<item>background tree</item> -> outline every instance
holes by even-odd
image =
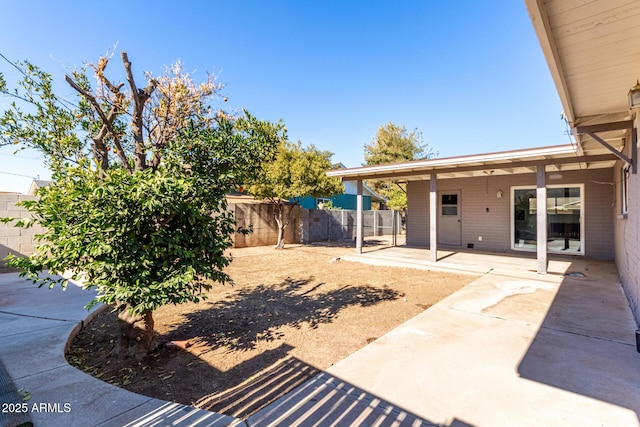
[[[286,138],[282,125],[259,121],[247,113],[234,117],[213,109],[211,102],[222,87],[210,78],[196,85],[178,62],[156,78],[147,73],[144,88],[137,87],[127,53],[121,53],[127,85],[112,81],[104,74],[110,58],[102,57],[99,62],[64,77],[79,95],[76,102],[67,102],[54,94],[51,76],[28,62],[15,65],[24,74],[19,86],[12,94],[14,103],[0,118],[0,141],[36,148],[44,154],[53,176],[53,184],[40,190],[38,200],[23,203],[45,229],[34,254],[26,258],[14,258],[9,262],[41,286],[68,283],[59,276],[37,275],[46,269],[52,272],[73,271],[72,279],[82,280],[86,289],[97,288],[97,296],[90,305],[100,302],[111,305],[118,311],[122,331],[117,353],[141,358],[155,347],[153,311],[163,305],[200,300],[212,282],[231,282],[223,270],[231,260],[224,252],[230,245],[236,222],[226,210],[225,193],[255,176],[263,162],[272,159],[280,142]],[[30,226],[31,220],[18,220],[16,226]],[[87,70],[91,70],[96,82],[93,88]],[[0,75],[0,87],[7,93],[6,84]]]
[[[374,138],[370,144],[365,145],[364,149],[365,165],[374,165],[398,163],[431,158],[438,154],[423,142],[421,133],[415,129],[409,133],[405,127],[390,123],[379,127]],[[395,210],[405,210],[407,206],[406,186],[395,182],[382,180],[367,181],[367,184],[388,200],[386,205]]]
[[[284,248],[284,232],[290,221],[291,208],[298,204],[302,197],[309,196],[316,198],[332,196],[343,193],[343,186],[339,178],[327,177],[326,173],[332,166],[331,159],[332,153],[318,149],[312,145],[308,147],[302,147],[300,141],[296,144],[286,141],[281,143],[274,161],[265,166],[255,180],[251,181],[246,189],[258,199],[268,199],[275,207],[274,216],[278,229],[278,240],[275,248],[280,249]],[[286,205],[290,206],[289,213],[286,213]],[[290,205],[289,200],[294,200]]]

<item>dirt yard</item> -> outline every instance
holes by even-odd
[[[155,313],[156,328],[161,347],[142,362],[116,359],[110,355],[118,334],[115,314],[108,310],[101,313],[77,336],[67,357],[70,363],[107,382],[147,396],[183,403],[238,417],[248,416],[297,386],[320,370],[324,370],[424,310],[473,280],[471,276],[387,267],[377,267],[335,259],[345,254],[353,254],[353,248],[312,245],[290,247],[282,251],[265,248],[235,249],[228,272],[235,282],[234,286],[214,286],[204,303],[164,307]],[[171,341],[188,341],[190,346],[184,351],[164,344]]]

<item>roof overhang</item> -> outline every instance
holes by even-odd
[[[633,117],[628,108],[627,93],[640,76],[640,2],[625,0],[595,0],[587,2],[548,0],[524,0],[561,100],[567,120],[578,143],[580,152],[588,156],[611,152],[611,148],[624,153],[632,137],[631,129],[627,127],[597,132],[597,138],[592,137],[595,133],[582,133],[580,129],[630,121]]]
[[[377,179],[393,180],[398,181],[428,179],[434,173],[441,179],[460,178],[493,175],[507,175],[527,173],[535,173],[537,166],[543,163],[549,171],[560,171],[603,168],[612,167],[617,158],[612,154],[607,153],[591,156],[581,156],[577,151],[575,145],[565,145],[464,156],[423,160],[403,163],[369,166],[329,171],[326,175],[340,177],[344,180]]]

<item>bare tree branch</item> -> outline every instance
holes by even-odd
[[[120,141],[113,127],[114,122],[117,117],[119,108],[117,100],[122,98],[122,94],[119,91],[113,94],[116,96],[116,102],[112,105],[108,114],[106,114],[94,96],[81,87],[71,78],[65,74],[65,80],[91,104],[96,112],[99,116],[102,122],[102,126],[99,133],[92,138],[94,141],[94,152],[97,157],[101,159],[101,169],[105,171],[108,167],[108,151],[107,146],[104,141],[106,137],[110,134],[118,151],[117,154],[126,170],[130,173],[132,173],[131,167],[122,148]],[[114,89],[118,89],[115,86],[111,85]]]
[[[99,61],[97,66],[94,66],[95,74],[100,80],[113,94],[117,96],[117,95],[121,94],[120,90],[124,85],[124,83],[120,83],[116,86],[112,84],[110,80],[105,77],[104,72],[109,60],[107,57],[101,57]]]
[[[81,87],[71,78],[67,75],[65,75],[65,79],[70,86],[78,92],[88,100],[94,108],[105,125],[108,121],[107,117],[94,96]]]
[[[106,128],[107,118],[93,95],[88,92],[81,87],[67,75],[65,75],[65,79],[70,86],[82,95],[94,108],[94,109],[100,117],[103,122],[103,125],[99,134],[93,137],[92,136],[93,141],[92,148],[94,155],[100,166],[100,172],[101,176],[104,176],[104,172],[108,169],[109,165],[108,152],[107,147],[104,143],[104,138],[108,129]]]
[[[143,118],[144,106],[146,102],[151,96],[158,82],[152,78],[144,89],[137,89],[131,68],[131,63],[128,59],[127,53],[123,51],[121,55],[123,63],[125,69],[126,77],[131,89],[131,96],[134,102],[131,125],[133,137],[135,142],[134,153],[134,162],[136,170],[143,170],[147,167],[146,160],[146,155],[143,132]]]

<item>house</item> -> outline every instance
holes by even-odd
[[[51,180],[46,180],[34,179],[30,185],[30,187],[27,194],[30,195],[35,196],[38,189],[48,186],[51,184]]]
[[[638,177],[637,132],[640,125],[640,110],[637,105],[631,108],[627,95],[640,76],[640,1],[602,0],[571,4],[567,2],[526,0],[526,4],[563,105],[568,122],[576,138],[579,155],[590,156],[597,152],[610,152],[617,157],[611,171],[613,183],[610,213],[614,232],[607,237],[614,243],[613,253],[620,277],[637,322],[640,323],[640,250],[637,243],[637,235],[640,225],[640,181]]]
[[[333,207],[348,210],[356,210],[357,206],[357,187],[354,181],[347,181],[342,183],[344,184],[344,193],[327,198],[314,198],[309,196],[301,198],[299,204],[302,208],[311,209],[322,209],[329,201]],[[386,209],[386,205],[387,199],[377,193],[363,182],[363,210],[372,210],[373,208],[382,209]]]
[[[389,179],[406,182],[408,202],[407,244],[429,246],[431,261],[437,261],[437,248],[468,248],[516,253],[531,252],[536,254],[538,274],[546,274],[548,254],[568,254],[574,256],[614,260],[637,322],[640,322],[640,248],[638,244],[640,229],[640,180],[637,173],[637,130],[640,125],[640,108],[630,108],[627,95],[640,76],[640,2],[623,0],[596,0],[588,2],[525,0],[533,24],[562,102],[565,116],[577,142],[572,144],[422,161],[330,171],[329,175],[353,181],[357,187],[358,213],[357,218],[360,225],[364,179]],[[361,224],[356,239],[356,251],[362,251]],[[529,124],[523,119],[523,133]]]

